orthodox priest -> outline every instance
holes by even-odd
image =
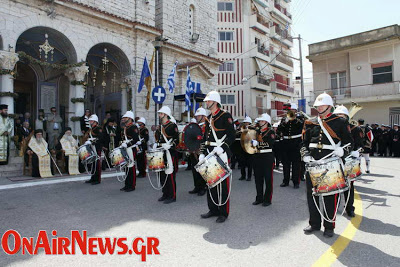
[[[9,152],[10,140],[10,136],[12,132],[13,127],[14,127],[12,119],[8,117],[8,106],[4,104],[1,104],[0,107],[0,165],[7,165],[8,163]]]
[[[28,147],[27,154],[32,156],[32,177],[39,177],[43,178],[52,177],[51,166],[51,160],[48,151],[48,146],[47,142],[43,139],[43,129],[39,129],[35,130],[34,134],[28,143]]]
[[[80,174],[79,169],[79,158],[77,154],[78,144],[77,140],[72,136],[72,131],[70,127],[67,127],[65,132],[61,139],[60,140],[60,144],[63,151],[64,151],[66,168],[69,174],[71,175],[75,175]]]

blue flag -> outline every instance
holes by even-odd
[[[138,93],[140,93],[145,83],[145,79],[148,77],[151,77],[151,75],[149,67],[147,61],[147,57],[145,57],[141,74],[141,76],[138,87]]]

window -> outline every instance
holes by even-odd
[[[392,62],[386,62],[388,63],[373,64],[372,66],[373,84],[386,83],[391,82],[393,81],[392,66]]]
[[[221,95],[221,104],[230,105],[234,105],[235,103],[235,95]]]
[[[191,38],[194,32],[194,6],[192,5],[190,5],[189,10],[189,35]]]
[[[233,3],[227,2],[218,2],[218,11],[233,11]]]
[[[331,85],[331,89],[334,89],[343,88],[347,87],[346,76],[346,72],[340,72],[336,73],[331,73],[330,75]]]
[[[233,32],[219,32],[219,40],[222,41],[233,41]]]
[[[224,72],[233,72],[234,70],[234,63],[232,62],[225,62],[219,66],[219,71]]]

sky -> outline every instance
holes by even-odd
[[[308,46],[309,44],[345,36],[400,23],[400,0],[292,0],[290,12],[293,16],[292,33],[293,36],[300,34],[303,40],[302,44],[303,56],[304,76],[305,82],[312,80],[312,64],[305,58],[308,54]],[[294,40],[292,51],[293,56],[299,58],[299,48],[298,41]],[[300,75],[299,60],[294,60],[294,72],[293,78]]]

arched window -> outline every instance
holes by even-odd
[[[193,38],[192,37],[195,32],[195,28],[194,30],[195,24],[195,9],[193,5],[190,5],[189,8],[189,38]]]

